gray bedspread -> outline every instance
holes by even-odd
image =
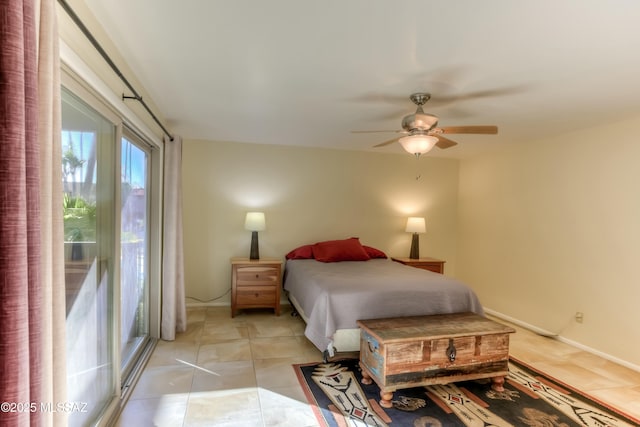
[[[466,285],[455,279],[436,273],[408,266],[386,259],[373,259],[366,261],[349,261],[330,263],[325,263],[311,259],[287,260],[285,268],[284,289],[292,295],[301,307],[308,320],[304,335],[321,350],[325,350],[329,345],[336,330],[357,328],[356,320],[378,318],[465,312],[473,312],[483,315],[483,309],[476,294]]]

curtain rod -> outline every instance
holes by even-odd
[[[152,118],[159,126],[166,135],[173,141],[173,137],[145,102],[142,97],[137,92],[112,60],[93,35],[65,0],[58,0],[58,2],[95,48],[116,74],[133,94],[133,96],[122,95],[123,102],[126,99],[134,99],[140,102],[145,109]]]

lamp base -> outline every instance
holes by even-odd
[[[411,246],[409,258],[412,259],[419,259],[419,234],[417,233],[413,233]]]
[[[250,254],[250,260],[258,260],[259,258],[258,236],[258,232],[256,231],[252,231],[251,245]]]

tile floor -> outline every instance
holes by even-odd
[[[174,342],[159,342],[116,425],[141,427],[146,426],[301,427],[318,425],[299,385],[291,365],[322,360],[321,353],[303,336],[304,324],[300,318],[290,316],[290,306],[283,306],[282,314],[277,317],[270,311],[246,311],[231,319],[229,307],[201,307],[188,309],[188,330],[178,336]],[[511,336],[511,355],[640,419],[640,372],[633,371],[555,340],[543,337],[514,326],[518,332]]]

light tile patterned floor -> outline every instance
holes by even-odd
[[[283,306],[283,313],[276,317],[272,311],[246,311],[231,319],[229,307],[193,308],[188,309],[188,330],[178,336],[175,342],[159,342],[116,426],[158,426],[301,427],[318,425],[299,385],[291,364],[321,361],[321,353],[303,336],[304,324],[300,318],[291,316],[289,306]],[[640,418],[640,373],[628,369],[555,340],[543,337],[514,326],[518,332],[511,336],[511,355],[630,414]]]

